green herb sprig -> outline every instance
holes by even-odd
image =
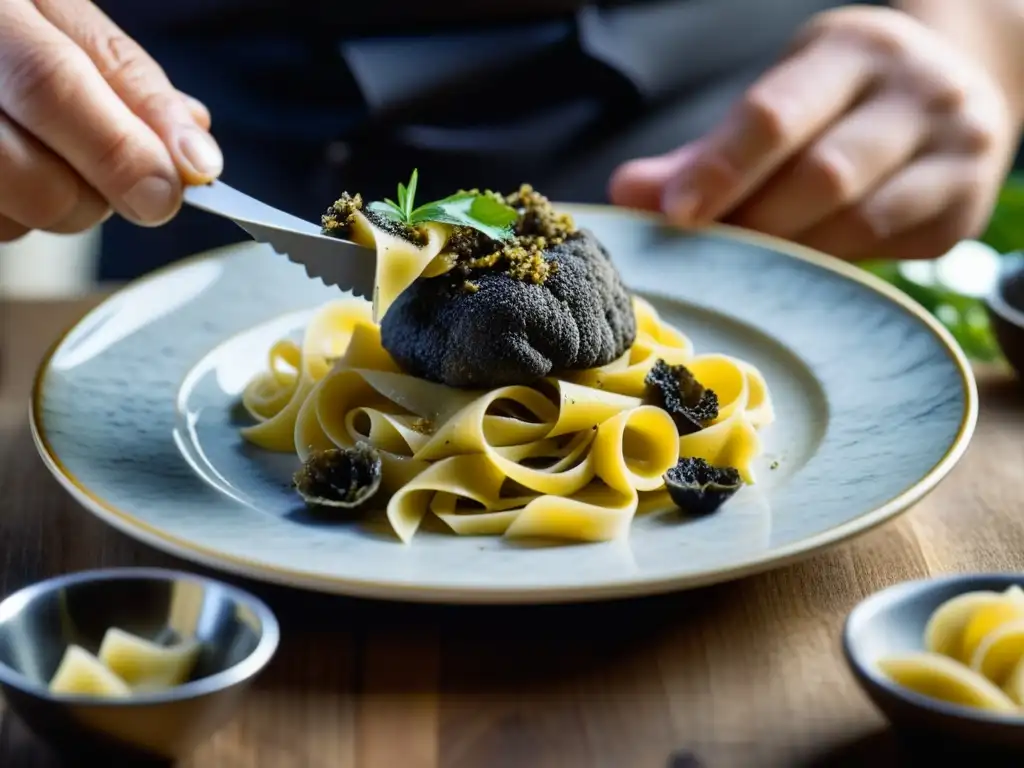
[[[511,239],[514,235],[513,226],[519,217],[515,209],[490,195],[473,192],[462,192],[416,207],[415,202],[418,180],[418,170],[413,169],[408,185],[399,183],[397,190],[397,201],[386,198],[382,201],[371,202],[368,206],[369,210],[402,224],[412,226],[427,222],[434,222],[473,228],[494,240],[503,241]]]

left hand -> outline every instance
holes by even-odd
[[[664,211],[672,222],[689,227],[723,221],[789,239],[843,258],[935,258],[964,238],[978,235],[986,224],[1016,146],[1018,128],[997,82],[984,68],[927,27],[897,10],[867,7],[849,7],[819,14],[803,28],[789,54],[750,88],[726,120],[708,135],[663,156],[634,160],[618,168],[610,182],[610,196],[615,204]]]

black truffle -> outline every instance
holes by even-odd
[[[696,515],[706,515],[715,511],[738,491],[743,484],[739,471],[731,467],[716,467],[700,458],[683,458],[665,473],[664,478],[667,489],[674,504],[685,512]]]
[[[671,415],[680,435],[687,435],[699,431],[711,423],[718,416],[719,404],[717,396],[713,390],[706,389],[684,365],[668,365],[664,360],[658,359],[645,378],[648,398]]]
[[[473,290],[464,290],[465,275],[452,274],[415,281],[390,307],[382,322],[382,344],[404,370],[411,375],[456,387],[486,388],[529,383],[551,374],[606,365],[624,353],[635,340],[636,324],[631,298],[603,245],[588,231],[582,230],[544,252],[544,257],[558,266],[540,283],[522,280],[500,270],[480,270],[472,275]]]
[[[352,448],[334,448],[313,452],[293,477],[293,484],[299,495],[310,505],[350,509],[360,506],[375,494],[380,487],[382,476],[382,461],[378,452],[368,444],[360,443]]]

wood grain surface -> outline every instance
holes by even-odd
[[[238,718],[195,753],[188,768],[657,768],[763,766],[907,765],[910,759],[848,675],[839,650],[839,632],[846,613],[867,594],[901,580],[956,571],[1024,570],[1024,389],[1004,370],[979,370],[982,412],[973,445],[953,474],[911,512],[866,536],[797,565],[733,583],[672,596],[583,606],[515,607],[434,607],[330,598],[236,581],[268,599],[283,621],[280,653],[252,692]],[[0,415],[0,595],[51,575],[84,568],[144,564],[198,569],[133,542],[90,516],[64,493],[35,454],[26,422],[27,398],[35,366],[49,343],[92,304],[83,302],[9,304],[5,306]],[[0,767],[58,766],[54,758],[15,719],[0,712]]]

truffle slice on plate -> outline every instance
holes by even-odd
[[[353,448],[332,448],[313,452],[293,477],[293,484],[298,494],[311,506],[353,509],[360,506],[370,499],[379,489],[383,473],[381,457],[375,448],[365,443],[360,443]]]
[[[680,435],[688,435],[699,431],[710,425],[717,418],[719,411],[719,401],[715,392],[704,387],[685,365],[670,365],[658,358],[645,378],[649,399],[671,415]]]
[[[677,464],[666,472],[664,478],[668,492],[674,504],[685,512],[695,515],[706,515],[714,512],[734,495],[744,485],[739,472],[736,468],[715,466],[700,458],[687,457],[679,460]]]

